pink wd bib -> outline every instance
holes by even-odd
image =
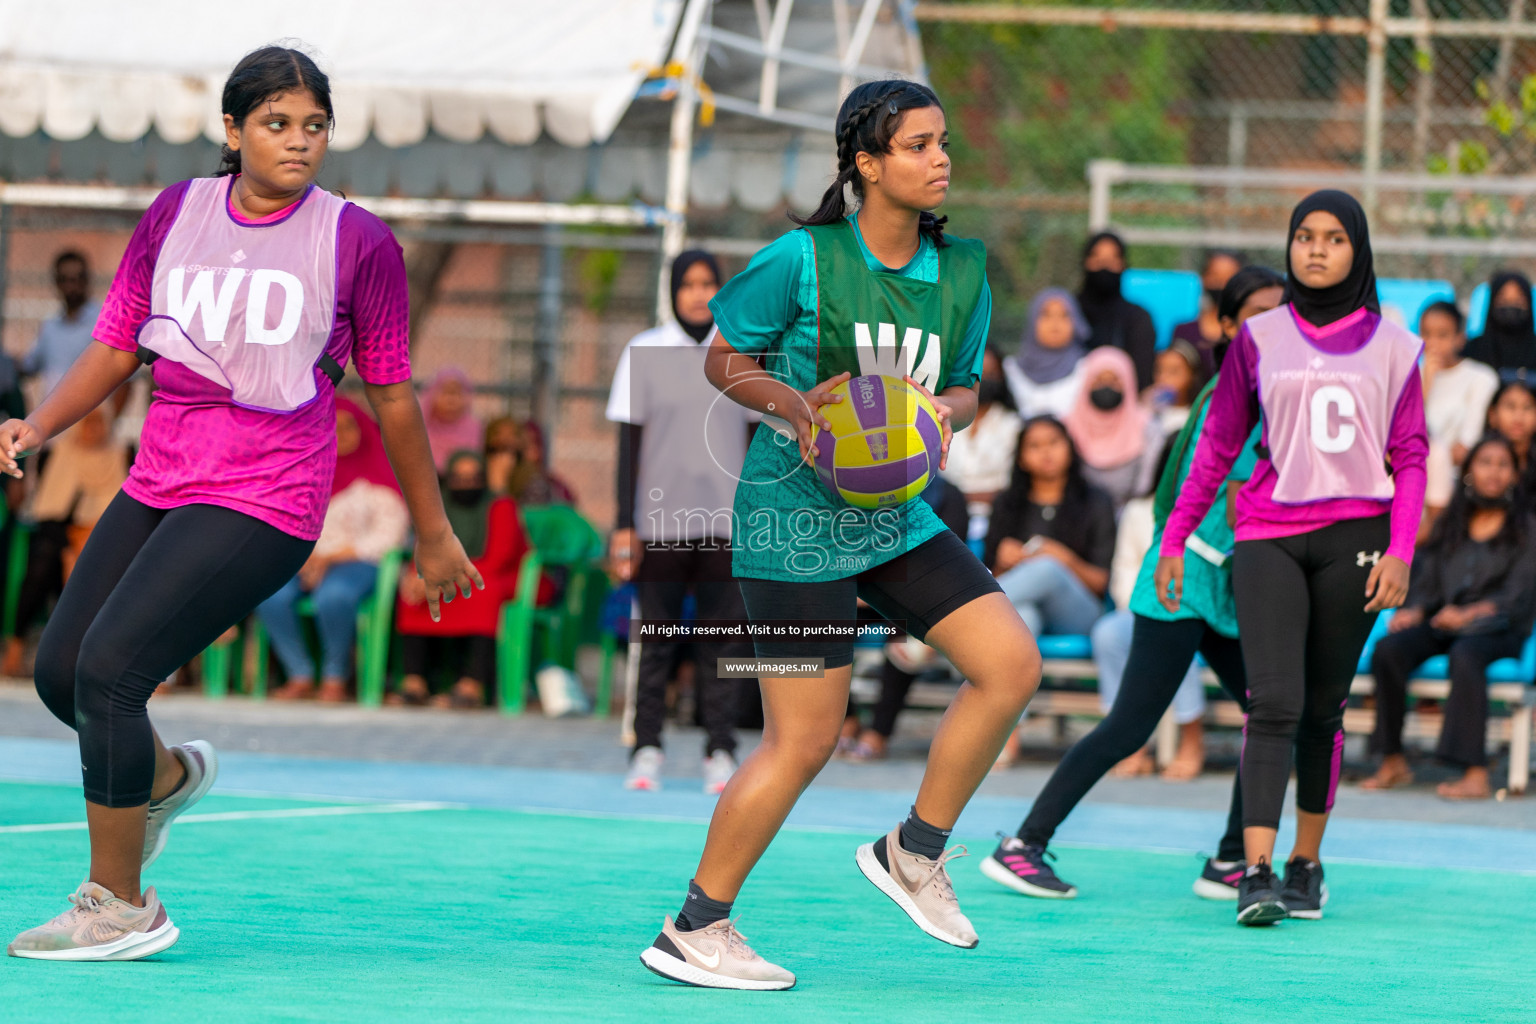
[[[1416,336],[1383,318],[1367,343],[1351,354],[1330,354],[1316,347],[1298,327],[1287,304],[1246,321],[1258,352],[1257,377],[1269,456],[1278,476],[1272,499],[1289,505],[1344,498],[1389,500],[1395,491],[1385,465],[1386,444],[1398,401],[1411,373],[1415,373],[1422,344]]]
[[[322,357],[335,325],[337,228],[347,202],[313,185],[292,215],[271,224],[241,224],[234,219],[227,206],[228,177],[192,179],[175,220],[164,241],[155,266],[150,316],[139,326],[139,345],[231,390],[234,404],[263,411],[292,412],[317,397],[314,369]]]

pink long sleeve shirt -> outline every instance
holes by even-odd
[[[1390,544],[1386,553],[1410,565],[1425,495],[1427,442],[1422,386],[1418,374],[1410,374],[1399,396],[1387,439],[1386,454],[1393,473],[1394,494],[1390,501],[1353,498],[1329,499],[1303,504],[1279,503],[1272,498],[1278,475],[1269,458],[1259,458],[1253,474],[1235,498],[1235,536],[1238,541],[1285,537],[1312,532],[1340,521],[1378,516],[1390,512]],[[1230,346],[1188,477],[1168,519],[1159,550],[1164,557],[1182,557],[1187,539],[1206,514],[1253,429],[1261,420],[1258,367],[1259,350],[1245,325]],[[1320,351],[1336,354],[1354,353],[1371,339],[1381,318],[1365,308],[1323,328],[1313,327],[1288,307],[1297,326]],[[1267,427],[1261,441],[1268,451]]]

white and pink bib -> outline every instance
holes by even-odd
[[[1256,372],[1270,460],[1277,474],[1272,500],[1288,505],[1338,499],[1391,500],[1395,489],[1386,467],[1386,446],[1398,401],[1410,376],[1416,372],[1422,344],[1417,336],[1383,318],[1369,340],[1356,351],[1337,355],[1318,349],[1296,324],[1289,306],[1284,305],[1246,321],[1259,356]]]
[[[234,219],[227,206],[228,177],[193,179],[160,251],[153,276],[151,314],[138,328],[141,349],[172,360],[231,391],[234,404],[262,411],[289,413],[317,397],[314,371],[324,355],[336,318],[337,229],[347,202],[313,185],[290,216],[270,224],[241,224]]]

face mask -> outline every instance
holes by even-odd
[[[1003,381],[982,379],[979,384],[978,393],[979,403],[984,404],[996,402],[1002,398],[1005,386]]]
[[[1094,270],[1085,273],[1084,284],[1084,289],[1087,294],[1099,298],[1109,298],[1118,297],[1121,292],[1121,273],[1109,270]]]
[[[1096,409],[1107,412],[1118,408],[1122,403],[1124,399],[1122,392],[1115,388],[1108,386],[1102,386],[1093,389],[1089,394],[1090,401]]]
[[[1489,318],[1490,322],[1496,327],[1507,330],[1518,330],[1530,323],[1531,317],[1531,312],[1523,307],[1515,306],[1496,306],[1490,311]]]
[[[487,487],[483,486],[468,488],[450,488],[447,493],[450,499],[454,504],[466,507],[472,507],[478,504],[484,497],[487,491]]]

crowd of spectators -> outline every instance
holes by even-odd
[[[1107,231],[1087,240],[1077,290],[1049,287],[1033,297],[1016,351],[986,347],[975,421],[954,437],[943,479],[928,496],[977,549],[1033,632],[1091,636],[1105,709],[1113,700],[1130,634],[1129,592],[1153,536],[1151,497],[1172,441],[1219,364],[1233,328],[1219,317],[1215,298],[1246,261],[1236,252],[1212,251],[1202,264],[1200,312],[1160,348],[1151,315],[1121,293],[1128,250]],[[1530,280],[1518,272],[1502,271],[1492,277],[1485,329],[1469,342],[1464,312],[1452,301],[1434,301],[1411,326],[1424,338],[1422,374],[1429,441],[1427,505],[1408,600],[1373,653],[1380,713],[1373,745],[1383,759],[1367,788],[1391,788],[1413,777],[1401,744],[1409,678],[1416,665],[1431,654],[1448,654],[1452,687],[1437,755],[1464,770],[1445,795],[1480,796],[1489,788],[1482,739],[1488,711],[1484,671],[1493,660],[1518,654],[1536,617],[1536,341]],[[569,486],[550,469],[546,440],[537,423],[475,417],[470,378],[451,367],[438,372],[422,397],[427,430],[451,522],[488,583],[484,598],[444,605],[440,622],[430,620],[414,568],[403,565],[393,608],[401,679],[388,698],[393,704],[474,707],[494,698],[495,637],[500,606],[517,591],[519,565],[529,546],[518,507],[575,501]],[[284,677],[278,699],[348,700],[358,611],[373,597],[381,562],[409,546],[410,523],[376,426],[365,408],[343,397],[337,403],[338,460],[331,502],[313,558],[257,612]],[[96,520],[122,484],[131,462],[149,382],[138,378],[41,453],[24,482],[8,484],[4,552],[19,550],[11,538],[19,521],[28,531],[2,670],[22,674],[28,636],[59,592]],[[20,360],[0,356],[0,414],[23,415],[28,380],[45,394],[89,341],[96,314],[86,259],[74,251],[59,254],[53,268],[61,311],[41,325],[35,346]],[[907,689],[933,659],[915,640],[890,643],[875,720],[864,724],[852,707],[843,752],[862,761],[882,757]],[[1204,689],[1194,667],[1173,707],[1182,732],[1177,759],[1163,771],[1170,780],[1194,778],[1203,766]],[[1120,775],[1149,773],[1152,759],[1143,751],[1120,766]],[[301,613],[312,615],[319,645],[309,644]]]

